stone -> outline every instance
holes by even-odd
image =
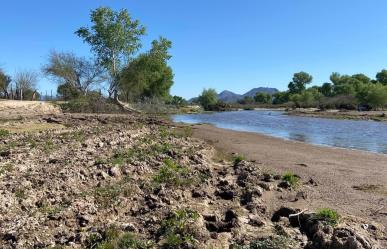
[[[112,166],[109,170],[109,175],[113,177],[117,177],[121,176],[121,171],[119,167],[115,166],[113,168]]]

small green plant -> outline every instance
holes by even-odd
[[[321,221],[332,226],[336,226],[338,224],[339,220],[339,215],[336,211],[329,208],[320,208],[322,209],[318,209],[316,214],[315,214],[313,218]]]
[[[237,155],[233,157],[233,162],[234,166],[238,165],[238,164],[244,160],[245,160],[245,157],[242,155]]]
[[[164,236],[165,240],[164,246],[168,248],[177,248],[184,243],[188,243],[195,244],[194,233],[193,235],[194,230],[192,226],[197,220],[199,218],[199,214],[195,211],[190,210],[186,209],[180,209],[170,215],[162,224],[160,231],[160,233]]]
[[[91,193],[92,196],[94,196],[96,202],[103,207],[103,208],[108,207],[114,204],[120,196],[128,197],[132,194],[133,190],[130,184],[127,183],[131,180],[128,178],[124,178],[124,179],[117,183],[99,187],[95,188]],[[83,195],[90,195],[87,193]]]
[[[47,153],[51,152],[52,151],[56,148],[55,144],[50,140],[49,140],[45,142],[43,146],[43,150]]]
[[[0,129],[0,138],[8,136],[10,133],[8,130]]]
[[[14,170],[14,166],[11,164],[6,164],[0,167],[0,176],[8,172],[12,172]]]
[[[24,189],[22,188],[17,188],[15,191],[15,196],[20,199],[24,199],[26,198],[26,194]]]
[[[152,242],[137,238],[139,237],[135,235],[136,234],[121,231],[117,228],[113,226],[108,229],[104,232],[102,236],[99,236],[95,234],[90,235],[86,242],[86,248],[91,249],[145,249],[152,248]]]
[[[248,246],[243,246],[233,245],[233,249],[289,249],[293,248],[293,245],[289,238],[288,238],[284,236],[276,236],[278,237],[274,237],[266,238],[254,241]]]
[[[157,184],[163,184],[175,186],[188,185],[188,184],[192,183],[193,179],[190,176],[190,171],[188,167],[182,166],[177,164],[173,161],[170,159],[166,159],[163,166],[159,169],[158,173],[153,177],[153,182]]]
[[[293,173],[289,171],[287,171],[283,174],[282,179],[283,180],[287,182],[294,188],[299,186],[299,184],[300,178],[296,175]]]

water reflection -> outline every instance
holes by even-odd
[[[176,115],[172,117],[175,122],[196,123],[207,123],[212,124],[218,127],[242,131],[247,131],[260,133],[292,140],[315,144],[372,151],[387,154],[387,123],[382,122],[341,120],[301,117],[284,115],[284,112],[274,111],[241,111],[237,112],[228,112],[204,114]]]

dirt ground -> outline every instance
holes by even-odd
[[[217,128],[209,125],[194,125],[194,136],[206,140],[218,148],[231,153],[241,154],[264,165],[268,165],[280,171],[290,170],[306,178],[310,177],[319,183],[309,204],[311,209],[320,206],[325,202],[337,209],[350,214],[373,219],[387,225],[387,155],[345,149],[324,147],[293,141],[289,141],[249,132],[239,132]]]
[[[31,116],[38,115],[53,114],[57,114],[61,113],[61,109],[52,104],[47,102],[35,101],[29,101],[7,100],[0,100],[0,117],[5,118],[13,118],[21,116]]]

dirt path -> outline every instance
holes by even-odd
[[[317,193],[309,197],[311,208],[319,208],[324,205],[328,205],[342,212],[372,219],[387,225],[387,155],[351,150],[310,145],[305,143],[284,140],[254,133],[244,132],[239,132],[217,128],[209,125],[194,125],[194,136],[205,140],[211,143],[216,147],[227,152],[242,154],[248,158],[280,171],[290,170],[302,176],[305,181],[312,177],[318,184]],[[364,190],[355,190],[356,186],[361,188]]]

